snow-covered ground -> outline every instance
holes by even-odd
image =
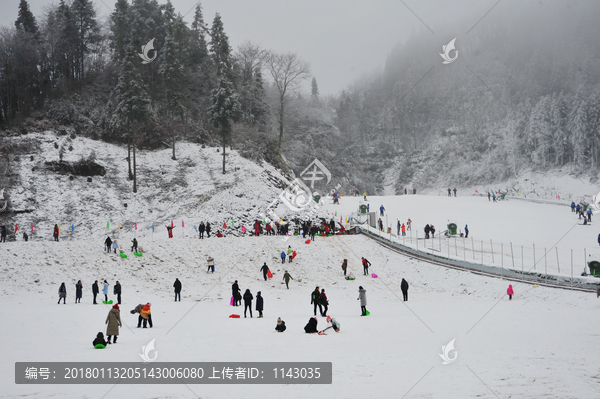
[[[362,236],[316,238],[310,245],[295,236],[284,242],[281,237],[231,237],[202,240],[181,238],[142,241],[146,254],[125,259],[103,253],[97,242],[84,240],[56,242],[17,242],[2,244],[3,257],[0,334],[4,342],[0,374],[3,398],[34,397],[100,398],[110,391],[107,397],[156,398],[273,398],[278,397],[301,398],[314,395],[341,398],[367,397],[396,398],[513,398],[596,398],[600,375],[595,347],[598,339],[600,301],[592,294],[513,283],[516,297],[510,302],[506,296],[508,282],[442,268],[403,257]],[[138,361],[142,346],[154,338],[159,361],[324,361],[333,363],[333,384],[315,386],[287,385],[193,385],[116,385],[27,386],[14,384],[14,363],[18,361]],[[98,331],[102,331],[109,306],[91,304],[91,283],[106,278],[112,286],[117,278],[123,286],[122,318],[124,322],[118,343],[104,350],[94,350],[90,344]],[[303,327],[313,314],[309,296],[316,285],[326,289],[330,303],[329,313],[341,321],[341,333],[322,336],[304,334]],[[261,291],[265,299],[265,318],[228,319],[228,315],[242,311],[229,305],[232,280],[238,279],[242,290]],[[154,329],[136,329],[137,318],[127,312],[141,302],[152,302]],[[448,365],[441,365],[440,352],[454,338],[458,360]],[[293,264],[282,265],[277,254],[289,244],[299,252]],[[361,317],[357,294],[359,284],[367,289],[369,317]],[[378,278],[362,276],[359,257],[368,257]],[[182,302],[173,303],[172,284],[177,276],[183,283]],[[85,286],[82,304],[74,304],[74,283],[80,278]],[[57,288],[64,280],[68,289],[67,305],[57,305]],[[344,281],[340,265],[346,257],[357,280]],[[403,277],[410,283],[409,302],[401,302],[400,282]],[[266,260],[275,277],[265,283],[258,269]],[[205,274],[206,255],[216,258],[216,274]],[[274,332],[276,317],[283,317],[289,329],[281,334]],[[295,278],[287,291],[281,279],[285,269]]]

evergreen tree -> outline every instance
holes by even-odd
[[[206,67],[206,63],[208,55],[208,50],[205,35],[207,28],[204,21],[200,1],[196,6],[194,17],[191,27],[191,33],[189,51],[189,64],[192,68],[193,72],[199,68]]]
[[[588,158],[587,150],[588,148],[587,136],[588,130],[588,125],[587,104],[584,100],[580,99],[571,112],[569,119],[569,123],[568,127],[571,133],[572,146],[573,150],[573,160],[577,166],[583,166],[586,162]]]
[[[58,58],[61,75],[66,77],[69,82],[75,79],[77,51],[77,40],[78,36],[77,32],[77,28],[74,16],[70,7],[66,4],[64,0],[60,0],[57,15],[57,20],[59,32],[59,37],[57,45]]]
[[[211,33],[210,52],[212,56],[218,78],[226,77],[228,82],[232,83],[232,69],[231,48],[229,44],[229,40],[224,30],[224,27],[219,12],[214,17]]]
[[[317,82],[315,77],[313,77],[311,83],[311,96],[313,97],[317,97],[319,96],[319,92]]]
[[[110,43],[112,50],[113,62],[118,65],[119,65],[124,58],[126,49],[129,44],[129,17],[128,19],[129,5],[127,0],[116,0],[114,12],[110,15],[111,25],[111,39]]]
[[[225,166],[226,162],[226,146],[231,138],[232,124],[239,119],[240,113],[240,106],[237,93],[235,93],[232,82],[228,80],[226,76],[220,76],[218,88],[213,89],[210,110],[209,108],[211,122],[215,128],[219,129],[219,134],[222,140],[223,152],[223,174],[227,173],[226,172]]]
[[[137,68],[139,61],[137,54],[133,46],[129,46],[120,67],[118,83],[116,89],[116,105],[114,113],[118,125],[124,128],[129,128],[131,133],[131,138],[130,142],[133,149],[133,170],[132,174],[133,184],[133,193],[137,192],[137,168],[136,161],[137,129],[152,120],[152,114],[150,108],[150,101],[146,87]],[[129,155],[128,160],[131,169],[131,163]]]
[[[96,19],[96,14],[93,3],[89,0],[74,0],[71,6],[76,27],[77,33],[76,43],[77,51],[77,60],[76,64],[78,68],[77,73],[79,79],[84,79],[85,58],[90,49],[90,44],[98,41],[98,28]]]
[[[15,26],[17,30],[21,30],[30,34],[35,38],[39,40],[39,32],[35,17],[31,12],[28,4],[26,0],[20,0],[19,6],[18,17],[15,22]]]

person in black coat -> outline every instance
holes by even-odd
[[[330,226],[330,230],[331,234],[335,234],[335,221],[332,219],[329,224]]]
[[[275,326],[275,330],[279,332],[283,332],[286,330],[286,326],[284,321],[280,318],[278,318],[276,328]]]
[[[403,301],[408,301],[408,293],[409,285],[407,281],[403,278],[401,284],[401,288],[403,295]]]
[[[312,241],[314,241],[315,235],[317,234],[318,228],[315,226],[314,226],[310,228],[310,230],[309,234]]]
[[[425,235],[425,239],[429,239],[430,228],[429,224],[427,224],[424,229]]]
[[[114,294],[117,295],[117,300],[118,304],[121,304],[121,286],[119,282],[120,281],[116,281],[116,283],[114,287]]]
[[[112,241],[110,237],[107,237],[106,241],[105,239],[105,244],[107,252],[110,253],[112,246]]]
[[[93,298],[93,304],[97,304],[96,299],[96,298],[99,293],[98,281],[96,279],[93,285],[92,284]]]
[[[258,291],[256,297],[256,309],[259,313],[258,319],[263,317],[263,312],[262,314],[264,302],[260,291]]]
[[[267,281],[267,277],[269,270],[269,269],[265,262],[263,266],[261,267],[260,271],[262,271],[263,275],[265,281]]]
[[[6,242],[7,230],[5,225],[2,225],[0,229],[0,242]]]
[[[203,240],[204,234],[206,227],[204,224],[204,222],[200,222],[199,229],[198,227],[199,233],[199,238]]]
[[[76,284],[76,294],[75,303],[80,303],[80,301],[82,297],[82,293],[83,287],[80,279]]]
[[[241,291],[239,287],[238,282],[236,279],[233,285],[232,283],[232,295],[234,299],[234,306],[239,306],[241,299]]]
[[[318,322],[316,317],[312,317],[304,328],[305,332],[308,333],[318,333],[317,326]]]
[[[180,282],[177,277],[176,280],[173,285],[175,292],[175,301],[177,301],[179,296],[179,302],[180,300],[180,294],[182,286],[181,282]]]
[[[244,294],[243,296],[245,309],[244,310],[244,316],[246,319],[246,312],[248,308],[250,311],[251,318],[253,317],[252,315],[252,311],[251,307],[252,305],[252,301],[254,298],[249,289],[247,289]]]
[[[98,332],[97,336],[93,342],[93,345],[94,347],[99,344],[100,344],[106,347],[107,343],[102,332]]]
[[[319,287],[316,287],[314,291],[312,292],[311,297],[311,302],[314,306],[314,314],[316,317],[317,307],[318,305],[321,315],[322,313],[322,308],[320,302],[320,296]]]
[[[206,223],[206,227],[205,229],[207,234],[207,238],[211,237],[210,236],[211,227],[209,222]]]
[[[137,253],[138,251],[138,242],[136,238],[135,237],[132,241],[132,246],[131,251]]]
[[[326,290],[322,289],[320,294],[319,299],[320,304],[323,308],[321,312],[321,314],[324,318],[325,317],[327,316],[328,304],[328,299],[325,293],[325,291]]]

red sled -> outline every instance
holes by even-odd
[[[268,270],[267,275],[268,278],[273,278],[273,276],[270,270]]]
[[[305,241],[305,244],[310,244],[311,240],[309,239]]]
[[[228,317],[231,318],[240,318],[240,315],[234,314],[232,314]]]
[[[297,253],[296,251],[293,251],[292,255],[292,259],[294,259],[296,257]]]

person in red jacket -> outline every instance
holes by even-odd
[[[173,238],[173,234],[172,230],[174,229],[174,226],[170,226],[166,225],[165,227],[167,228],[168,232],[168,236],[169,238]]]
[[[405,236],[406,234],[406,227],[404,223],[403,223],[401,227],[402,236]]]
[[[255,236],[259,236],[260,230],[260,222],[259,224],[258,220],[255,220],[254,224]]]
[[[53,238],[54,236],[54,241],[59,241],[59,229],[57,224],[55,224],[54,229]]]
[[[507,290],[507,295],[509,296],[509,300],[512,300],[512,296],[514,295],[514,291],[512,286],[510,283],[509,286]]]
[[[270,235],[272,234],[272,230],[271,223],[267,223],[266,226],[266,235]]]

